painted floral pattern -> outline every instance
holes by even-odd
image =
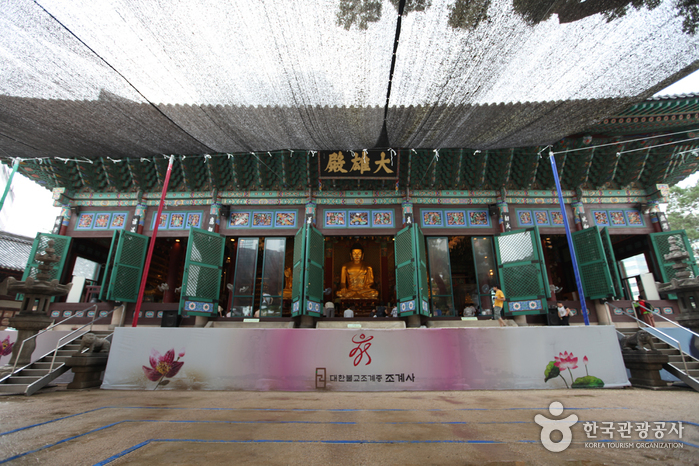
[[[14,344],[14,342],[10,342],[10,336],[8,335],[5,339],[0,342],[0,357],[10,355],[12,352]]]
[[[469,212],[469,220],[471,225],[475,225],[488,226],[488,216],[486,212]]]
[[[253,226],[271,226],[272,224],[272,215],[269,213],[254,213],[253,216]]]
[[[187,217],[187,228],[192,227],[198,228],[200,226],[201,220],[201,214],[197,213],[189,213]]]
[[[626,222],[623,211],[610,211],[609,214],[611,218],[611,224],[614,225],[624,225],[627,223]]]
[[[465,225],[465,217],[463,212],[446,212],[447,225],[454,226]]]
[[[552,222],[555,225],[564,225],[564,221],[562,216],[560,212],[550,212],[551,216]]]
[[[184,350],[179,352],[176,360],[174,348],[169,350],[163,355],[154,349],[152,349],[149,359],[150,367],[142,366],[143,371],[148,379],[157,383],[154,389],[161,385],[166,385],[169,381],[163,380],[166,378],[171,378],[177,375],[185,362],[179,361],[185,354]]]
[[[277,212],[276,215],[275,226],[282,227],[291,226],[295,226],[296,214],[291,212]]]
[[[536,221],[538,225],[546,225],[550,222],[548,222],[548,217],[547,212],[543,211],[539,211],[535,212]]]
[[[77,228],[89,228],[92,226],[93,216],[92,214],[82,214],[80,217]]]
[[[374,225],[392,225],[392,216],[390,212],[375,212],[374,215]]]
[[[643,225],[643,222],[640,213],[635,211],[631,211],[627,212],[628,221],[629,225]]]
[[[172,214],[169,225],[169,228],[182,228],[184,224],[185,214],[181,213],[175,213],[177,214]]]
[[[594,212],[595,222],[596,225],[607,225],[609,224],[608,217],[606,212]]]
[[[430,226],[441,225],[442,221],[441,212],[425,212],[423,215],[423,225]]]
[[[114,214],[114,215],[111,222],[111,228],[120,228],[124,226],[126,218],[126,214]]]
[[[242,213],[232,213],[229,220],[229,227],[244,226],[248,226],[250,218],[250,214],[246,212]]]
[[[110,216],[110,214],[97,214],[95,218],[95,228],[108,228]]]
[[[349,225],[352,226],[368,226],[369,222],[368,212],[350,212],[349,215],[350,220]]]
[[[345,212],[325,212],[325,222],[326,226],[345,226]]]
[[[530,212],[519,212],[519,221],[520,225],[529,225],[533,224],[531,214]]]
[[[167,223],[167,214],[161,214],[158,226],[161,227],[165,227]]]

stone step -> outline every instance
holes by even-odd
[[[42,378],[41,376],[28,376],[16,375],[8,378],[6,383],[13,384],[20,384],[29,385],[33,383]]]
[[[48,366],[44,369],[28,368],[21,371],[18,375],[21,376],[37,376],[42,377],[47,374],[48,374]]]
[[[12,384],[4,383],[0,385],[0,393],[24,393],[29,386],[25,384]]]

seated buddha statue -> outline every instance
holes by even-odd
[[[378,291],[370,287],[374,284],[373,268],[363,262],[364,254],[362,246],[357,243],[352,246],[350,257],[351,261],[344,264],[341,270],[340,284],[341,288],[337,293],[337,296],[342,299],[378,299]]]
[[[293,276],[291,267],[286,267],[284,270],[284,274],[285,286],[283,290],[283,299],[292,299],[292,294]]]

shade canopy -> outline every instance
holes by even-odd
[[[198,0],[168,1],[114,0],[16,0],[4,3],[0,15],[0,155],[16,157],[119,158],[175,154],[237,153],[246,151],[363,149],[373,147],[498,149],[548,144],[584,129],[650,95],[694,70],[699,62],[699,41],[689,8],[679,1],[563,0],[279,0],[234,1]]]

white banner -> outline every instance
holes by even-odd
[[[237,329],[197,328],[116,328],[102,389],[271,390],[303,391],[321,389],[347,391],[452,390],[487,389],[536,389],[573,387],[616,388],[629,385],[614,327],[610,326],[582,327],[460,328],[438,329]]]

